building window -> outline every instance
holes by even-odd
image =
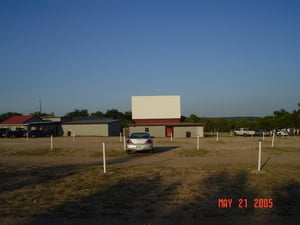
[[[145,128],[145,132],[149,132],[149,128]]]

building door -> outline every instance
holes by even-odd
[[[174,137],[173,126],[166,126],[165,129],[165,133],[166,137],[172,137],[170,136]]]

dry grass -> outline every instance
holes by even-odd
[[[229,218],[233,216],[243,216],[247,217],[262,216],[296,216],[300,210],[300,190],[299,137],[293,137],[282,139],[278,139],[275,148],[269,147],[270,140],[266,140],[263,144],[263,168],[261,173],[256,172],[257,154],[257,139],[234,137],[221,137],[218,143],[213,137],[201,139],[200,144],[200,150],[195,150],[196,140],[192,139],[179,139],[171,141],[164,139],[155,139],[156,149],[154,154],[137,153],[129,156],[123,152],[123,143],[117,138],[77,138],[75,143],[66,138],[59,138],[55,140],[54,150],[49,150],[47,139],[36,139],[27,141],[22,139],[0,139],[0,180],[0,219],[15,218],[30,218],[28,224],[35,223],[36,218],[107,218],[118,218],[124,223],[130,223],[132,216],[142,223],[149,218],[163,218],[176,223],[177,219],[220,218]],[[101,163],[102,151],[101,144],[104,140],[107,144],[108,172],[104,175]],[[254,208],[254,202],[255,198],[272,199],[275,205],[271,208]],[[223,209],[218,208],[219,198],[233,198],[233,208]],[[240,198],[249,200],[249,207],[242,209],[237,206]],[[11,224],[19,224],[11,219]]]

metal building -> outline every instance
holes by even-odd
[[[98,119],[84,119],[71,121],[62,123],[62,127],[64,132],[64,136],[70,136],[74,135],[79,136],[116,136],[120,135],[121,125],[120,121],[118,120],[111,119],[105,118],[100,118]]]

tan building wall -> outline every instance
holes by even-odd
[[[179,137],[187,137],[187,132],[189,132],[190,133],[190,137],[195,137],[199,136],[200,137],[204,137],[204,127],[202,126],[173,126],[173,136],[174,138]],[[148,131],[151,135],[155,137],[165,137],[166,135],[166,126],[164,125],[150,126],[144,125],[140,125],[142,126],[130,126],[129,131],[131,132],[129,133],[136,132],[145,132],[147,131],[146,129],[148,128]]]
[[[108,129],[108,124],[62,124],[62,127],[64,132],[64,136],[70,136],[75,134],[77,136],[109,136]]]
[[[165,126],[130,126],[129,131],[131,132],[129,133],[136,132],[146,132],[147,127],[148,128],[148,132],[152,135],[150,136],[159,137],[165,137]]]
[[[204,137],[204,127],[202,126],[179,126],[175,126],[174,129],[174,137],[187,137],[187,132],[190,132],[191,137],[195,137],[199,136],[200,137]]]
[[[28,129],[28,125],[12,125],[2,124],[4,125],[0,125],[0,128],[7,128],[11,130],[16,130],[17,128],[21,128],[27,130]]]
[[[61,122],[61,118],[63,117],[53,116],[42,116],[40,117],[44,120],[49,120],[53,122]]]

